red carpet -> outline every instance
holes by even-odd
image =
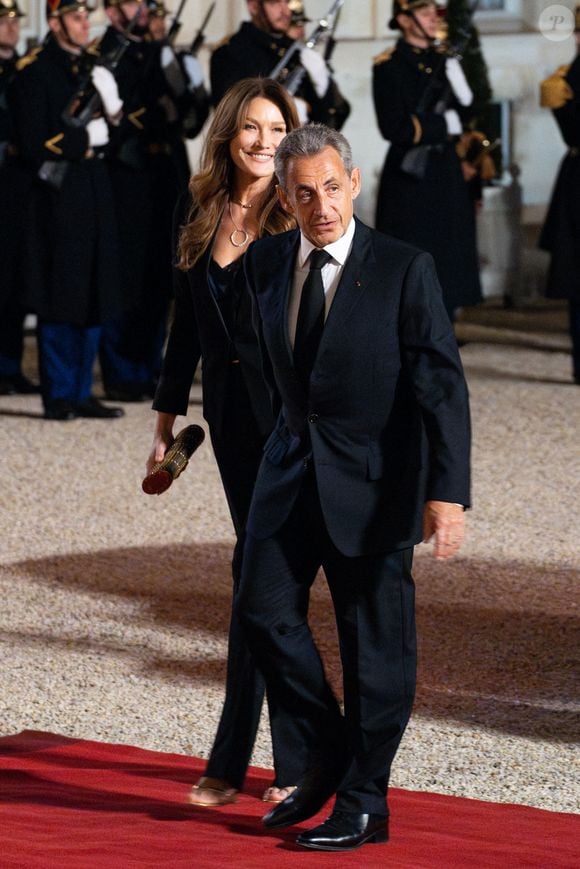
[[[103,744],[30,731],[21,734],[0,739],[0,869],[131,869],[135,867],[215,869],[219,867],[293,869],[352,867],[403,867],[407,869],[497,869],[578,867],[580,863],[580,825],[578,816],[553,813],[515,805],[502,805],[431,794],[393,790],[391,798],[392,827],[390,844],[369,845],[347,855],[307,851],[295,845],[296,828],[267,833],[259,821],[266,807],[258,798],[271,778],[266,770],[252,770],[247,791],[236,804],[215,810],[190,808],[185,801],[188,790],[203,766],[200,760],[117,745]]]

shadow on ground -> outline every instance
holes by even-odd
[[[416,560],[417,602],[420,660],[419,685],[415,714],[461,721],[524,736],[569,742],[576,738],[580,721],[573,705],[577,670],[574,664],[578,620],[565,605],[567,595],[580,578],[574,570],[552,570],[543,565],[474,561],[465,558],[442,566],[428,557]],[[132,600],[131,623],[150,629],[185,629],[223,636],[227,633],[231,592],[229,573],[230,548],[226,543],[164,547],[126,548],[21,561],[6,568],[23,583],[94,593],[109,600],[108,611],[115,617],[115,599],[120,601],[117,618],[120,625],[128,619],[126,599]],[[142,670],[152,677],[163,678],[169,673],[182,679],[223,679],[224,661],[201,660],[176,661],[147,647],[130,647],[102,635],[87,614],[85,625],[77,626],[75,636],[50,634],[50,619],[38,625],[38,630],[9,634],[13,642],[60,646],[81,651],[86,648],[122,658],[138,656]],[[324,581],[319,577],[311,600],[312,623],[333,684],[339,691],[340,677],[332,610]]]

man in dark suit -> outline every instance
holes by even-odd
[[[430,255],[366,227],[353,216],[353,202],[360,190],[360,176],[343,135],[322,125],[311,125],[289,133],[276,152],[276,170],[282,204],[297,220],[300,230],[257,241],[248,251],[245,267],[256,306],[256,320],[268,378],[281,397],[283,411],[265,447],[249,517],[239,604],[248,639],[269,684],[271,716],[290,711],[299,719],[310,746],[309,770],[295,792],[263,818],[267,827],[282,827],[312,817],[335,792],[335,809],[325,823],[297,837],[300,845],[322,850],[350,850],[366,843],[388,840],[387,785],[391,764],[411,712],[415,680],[414,587],[411,572],[413,545],[435,536],[434,555],[440,560],[456,554],[464,533],[464,508],[469,502],[469,413],[467,392],[457,346]],[[324,569],[335,609],[344,679],[344,718],[330,689],[307,622],[308,592],[321,565]]]
[[[292,12],[290,0],[246,0],[251,21],[244,21],[237,32],[223,40],[212,53],[210,61],[210,74],[212,98],[216,106],[231,85],[243,78],[257,76],[268,77],[295,42],[286,34],[292,23]],[[297,65],[301,65],[305,74],[293,96],[302,123],[310,121],[322,122],[336,129],[341,129],[350,113],[350,105],[340,91],[321,53],[305,45],[295,53],[278,78],[285,87],[287,77],[293,73]]]

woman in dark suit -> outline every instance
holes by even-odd
[[[233,560],[234,598],[230,627],[226,695],[220,723],[204,776],[193,788],[190,799],[195,805],[222,805],[234,801],[243,782],[255,739],[265,688],[240,629],[235,602],[246,521],[264,441],[274,426],[272,402],[262,376],[259,350],[251,320],[251,302],[244,280],[242,261],[249,244],[255,239],[291,228],[294,222],[281,208],[276,197],[273,156],[284,135],[299,124],[294,105],[281,86],[269,79],[245,79],[232,86],[218,105],[206,138],[199,172],[190,181],[189,194],[177,209],[174,234],[177,257],[175,269],[175,311],[162,370],[153,405],[157,418],[148,468],[161,459],[172,442],[175,416],[187,414],[189,393],[197,364],[202,361],[203,409],[237,537]],[[263,798],[277,801],[286,797],[302,772],[300,739],[291,722],[285,722],[280,734],[272,731],[276,761],[276,779]]]

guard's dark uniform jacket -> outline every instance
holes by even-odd
[[[171,263],[172,255],[171,235],[173,214],[180,196],[186,190],[191,173],[184,138],[194,138],[200,133],[209,114],[210,106],[210,96],[202,85],[190,91],[186,86],[179,95],[173,91],[160,71],[162,43],[151,43],[148,49],[151,53],[151,72],[147,79],[153,86],[159,103],[152,114],[152,121],[145,133],[148,167],[151,173],[152,188],[151,192],[154,208],[147,280],[151,289],[148,295],[154,298],[160,293],[162,298],[168,299],[172,282]]]
[[[385,52],[376,58],[373,70],[373,96],[377,120],[382,136],[391,143],[382,172],[376,207],[376,228],[425,250],[433,255],[443,292],[444,302],[449,313],[463,305],[474,305],[482,300],[476,246],[474,209],[455,148],[455,142],[449,137],[444,117],[434,110],[448,83],[444,73],[439,76],[426,110],[418,110],[421,98],[442,58],[433,48],[417,49],[400,38],[394,50]],[[406,153],[416,145],[431,145],[424,177],[419,179],[402,170],[401,165]],[[447,107],[462,111],[452,97]]]
[[[15,52],[11,58],[0,58],[0,166],[6,158],[6,147],[11,138],[12,124],[8,110],[7,97],[7,89],[14,76],[19,55]]]
[[[578,54],[564,78],[571,90],[571,96],[561,107],[553,109],[553,113],[565,142],[569,149],[561,164],[540,240],[540,246],[552,254],[546,293],[549,298],[568,299],[580,304],[580,56]]]
[[[103,148],[91,152],[86,128],[70,126],[63,119],[63,111],[79,87],[83,75],[79,58],[61,49],[50,35],[42,47],[35,49],[18,63],[18,72],[9,91],[9,101],[14,121],[14,132],[18,164],[27,174],[32,188],[27,204],[25,267],[26,298],[30,306],[43,320],[81,326],[97,324],[116,314],[119,308],[118,268],[118,240],[109,174]],[[39,172],[48,160],[64,169],[64,177],[58,189],[39,178]]]
[[[118,221],[122,254],[121,277],[123,302],[127,308],[141,304],[147,283],[148,257],[155,235],[153,228],[155,205],[153,198],[153,170],[150,157],[151,147],[164,123],[165,113],[159,102],[163,89],[156,47],[151,43],[131,42],[121,59],[114,73],[123,107],[123,115],[110,156],[110,168],[114,200]],[[99,57],[108,57],[116,51],[120,43],[120,35],[114,27],[108,27],[100,41],[89,50]],[[166,252],[159,250],[156,255],[163,256]]]
[[[294,41],[285,35],[275,36],[260,29],[250,22],[243,22],[239,30],[227,39],[212,53],[210,63],[210,73],[212,97],[214,104],[218,103],[229,88],[240,79],[257,76],[268,77]],[[332,77],[326,93],[322,99],[318,97],[306,73],[296,94],[309,105],[309,121],[324,123],[333,128],[341,129],[350,112],[350,105],[340,92]],[[290,62],[290,69],[299,62],[299,52]]]
[[[122,295],[125,311],[121,319],[105,328],[101,344],[100,360],[106,393],[121,388],[135,390],[155,380],[159,373],[168,309],[172,293],[171,254],[171,218],[178,197],[187,185],[189,170],[182,138],[182,118],[179,113],[191,108],[191,103],[177,106],[160,67],[160,45],[149,41],[131,42],[114,71],[124,109],[117,142],[111,156],[111,175],[122,250],[121,271]],[[106,57],[115,52],[122,38],[115,28],[109,27],[100,42],[93,50]],[[207,96],[190,128],[190,132],[199,132],[209,110]]]
[[[20,371],[24,346],[24,322],[26,311],[24,303],[23,266],[25,261],[24,246],[27,231],[26,224],[26,212],[31,182],[28,175],[18,166],[15,155],[13,123],[8,108],[8,89],[16,73],[16,66],[19,56],[15,51],[10,59],[0,59],[0,268],[1,272],[0,287],[0,391],[3,379],[17,376]]]
[[[114,73],[123,103],[123,116],[111,158],[111,173],[121,235],[123,295],[128,305],[155,304],[160,294],[165,301],[171,296],[171,220],[176,201],[187,185],[190,173],[182,135],[193,137],[201,131],[209,112],[209,97],[202,88],[177,98],[171,93],[161,70],[159,42],[131,42]],[[101,40],[92,47],[93,54],[102,57],[110,56],[119,46],[121,36],[115,28],[109,26]],[[164,263],[161,275],[155,264]]]
[[[0,59],[0,244],[0,260],[2,264],[2,279],[0,283],[0,313],[8,301],[13,299],[16,293],[21,295],[20,278],[22,263],[20,243],[25,231],[24,220],[27,185],[26,175],[19,170],[14,159],[14,134],[12,121],[8,108],[8,90],[16,72],[18,54],[14,53],[11,59]]]

